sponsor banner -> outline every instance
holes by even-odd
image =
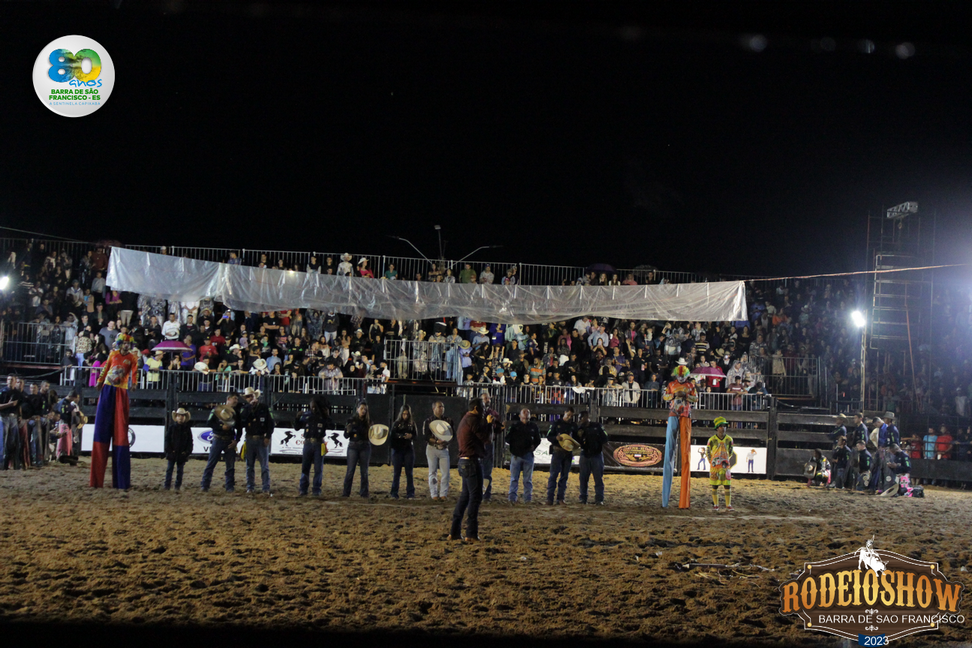
[[[767,448],[755,448],[743,446],[734,446],[732,455],[730,459],[730,469],[733,475],[748,474],[766,474],[767,454]],[[692,460],[691,464],[693,473],[703,472],[707,475],[710,469],[705,453],[706,445],[693,445],[691,453]]]
[[[288,456],[303,456],[303,432],[290,429],[274,429],[271,444],[271,455]],[[344,439],[344,430],[328,430],[325,439],[327,446],[327,457],[347,457],[347,439]]]
[[[960,609],[963,584],[949,582],[936,563],[923,561],[888,551],[875,549],[873,538],[856,551],[836,558],[806,564],[798,577],[781,585],[781,615],[799,615],[806,630],[822,632],[857,641],[859,646],[882,646],[912,634],[937,630],[942,624],[964,625],[965,618]]]
[[[534,465],[550,465],[550,443],[546,438],[542,438],[540,445],[534,452]],[[574,456],[572,460],[572,465],[579,465],[579,456]]]
[[[604,446],[603,454],[606,467],[656,468],[660,470],[663,464],[664,454],[664,445],[633,442],[610,442]],[[755,448],[735,445],[731,459],[731,471],[736,474],[766,474],[767,448]],[[705,454],[706,445],[692,445],[691,452],[693,473],[708,474],[710,468]]]
[[[164,454],[165,426],[131,425],[129,429],[129,443],[131,452]],[[278,430],[274,431],[271,443],[271,455],[288,456],[303,456],[303,433],[290,430]],[[327,437],[328,457],[347,457],[347,441],[343,436],[343,430],[329,430]],[[194,440],[193,455],[208,455],[212,439],[212,430],[207,427],[192,427]],[[94,431],[94,424],[87,424],[82,431],[81,452],[91,452]]]
[[[664,445],[627,442],[608,442],[602,450],[606,467],[658,468],[662,467],[664,455]]]

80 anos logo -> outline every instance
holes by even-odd
[[[103,106],[112,90],[115,78],[113,62],[104,47],[90,38],[75,35],[58,38],[43,48],[35,61],[33,72],[33,81],[36,93],[43,104],[59,115],[74,117],[88,115]]]

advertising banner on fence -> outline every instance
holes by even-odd
[[[132,425],[129,429],[130,452],[164,454],[164,426]],[[303,434],[292,430],[275,430],[271,441],[271,456],[303,456]],[[193,427],[193,455],[208,455],[212,440],[212,429],[205,427]],[[343,430],[329,430],[327,437],[328,457],[347,457],[347,441],[343,436]],[[91,452],[94,425],[90,424],[83,427],[81,452]]]
[[[661,470],[664,456],[664,445],[633,442],[609,442],[604,448],[603,453],[606,467],[656,468]],[[735,446],[731,460],[731,468],[735,474],[766,474],[766,448],[757,448],[742,446]],[[691,450],[693,473],[708,473],[709,467],[705,452],[707,447],[703,445],[692,445]]]

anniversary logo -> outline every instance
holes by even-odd
[[[952,583],[939,571],[937,563],[925,562],[891,552],[873,549],[873,538],[856,552],[820,562],[808,563],[797,578],[781,585],[781,615],[797,615],[804,620],[804,628],[857,640],[860,646],[882,646],[893,640],[920,632],[937,630],[940,624],[964,624],[965,619],[959,612],[962,584]]]

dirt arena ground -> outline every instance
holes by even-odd
[[[389,500],[390,467],[371,468],[371,500],[339,498],[344,466],[326,464],[323,498],[297,498],[298,464],[272,463],[274,497],[244,495],[242,464],[237,463],[237,493],[221,491],[222,463],[209,494],[198,490],[203,461],[187,463],[186,488],[180,493],[160,490],[165,466],[161,459],[135,459],[131,492],[87,488],[88,463],[0,473],[0,622],[34,628],[76,624],[109,628],[275,630],[461,637],[530,636],[535,643],[566,638],[664,643],[836,646],[843,640],[804,630],[796,617],[779,616],[779,586],[805,563],[854,551],[875,533],[877,547],[940,563],[943,573],[966,586],[961,612],[971,617],[972,493],[929,487],[925,500],[879,498],[807,489],[800,482],[736,481],[733,513],[712,511],[706,480],[693,479],[692,509],[660,508],[660,477],[606,475],[607,507],[488,504],[481,509],[481,545],[469,546],[444,540],[460,484],[454,470],[449,503],[429,500],[425,469],[416,469],[417,500]],[[951,645],[972,640],[972,620],[965,625],[907,638],[901,645]],[[507,491],[508,471],[495,470],[493,479],[501,497]],[[739,565],[733,568],[679,567],[692,562]],[[576,503],[577,473],[569,481],[568,500]],[[542,498],[548,474],[539,471],[535,479]]]

